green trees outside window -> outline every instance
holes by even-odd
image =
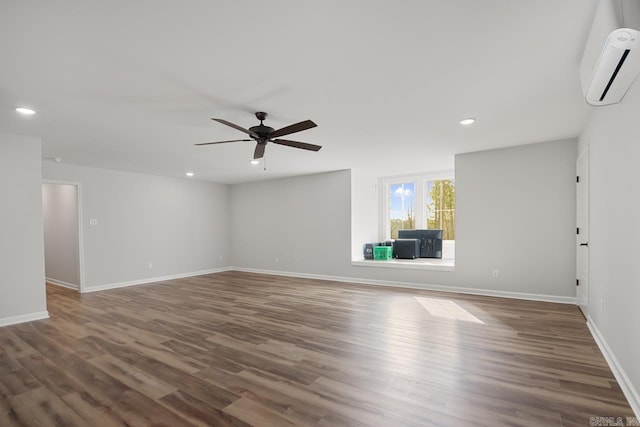
[[[426,208],[426,212],[427,216],[426,221],[428,229],[443,229],[443,240],[455,240],[455,184],[454,180],[435,180],[433,181],[428,181]]]

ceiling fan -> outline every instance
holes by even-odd
[[[271,127],[264,125],[263,122],[267,117],[267,113],[263,112],[256,112],[255,117],[260,120],[260,124],[246,129],[223,119],[213,118],[211,119],[245,133],[249,135],[252,139],[243,139],[203,143],[193,144],[198,146],[237,142],[247,142],[255,140],[257,143],[254,153],[254,160],[262,158],[264,156],[266,145],[270,142],[281,145],[313,151],[321,150],[322,146],[307,143],[283,139],[276,139],[276,138],[309,129],[317,126],[313,121],[308,120],[293,124],[277,130]]]

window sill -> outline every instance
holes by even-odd
[[[405,259],[377,260],[366,260],[364,259],[352,260],[351,264],[354,266],[387,268],[408,269],[430,270],[437,271],[454,271],[455,267],[455,263],[454,259],[435,259],[421,258],[413,260]]]

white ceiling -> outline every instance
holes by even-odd
[[[48,1],[0,0],[0,132],[40,137],[43,142],[43,157],[60,157],[67,163],[180,177],[190,169],[200,179],[232,183],[348,168],[377,168],[383,175],[451,168],[456,153],[578,136],[588,113],[579,84],[578,67],[596,6],[596,0],[397,0],[302,1],[298,0],[251,1],[225,0]],[[253,111],[267,111],[270,115],[266,123],[275,128],[311,118],[319,127],[287,137],[324,146],[318,153],[269,144],[266,159],[267,172],[248,163],[253,154],[254,142],[195,147],[193,143],[241,138],[246,135],[208,119],[217,116],[246,127],[257,124]],[[12,109],[23,104],[38,110],[36,117],[18,117]],[[477,117],[477,124],[463,128],[457,121],[468,116]]]

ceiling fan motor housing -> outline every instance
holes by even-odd
[[[254,138],[258,143],[265,144],[268,142],[269,136],[275,129],[271,127],[264,125],[260,125],[254,126],[248,129],[252,132],[253,132],[258,135],[258,139]]]

